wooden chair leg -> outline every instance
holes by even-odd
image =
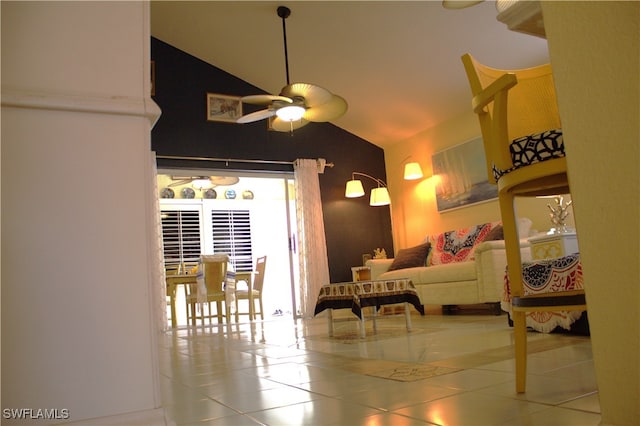
[[[517,297],[522,296],[522,263],[517,225],[516,213],[514,203],[515,200],[513,194],[507,192],[499,194],[499,201],[505,238],[505,244],[507,259],[509,280],[511,284],[512,296]],[[516,393],[522,393],[526,391],[527,343],[526,312],[512,310],[512,317],[514,328],[515,361],[516,371]]]
[[[516,380],[516,393],[524,393],[526,389],[527,354],[527,340],[526,317],[526,313],[524,312],[513,311],[514,334],[515,356]]]
[[[250,321],[252,321],[256,319],[255,308],[254,303],[254,299],[251,293],[248,297],[249,309],[249,315]]]
[[[217,301],[216,304],[217,312],[216,312],[218,320],[218,324],[222,323],[223,322],[222,303],[221,301]]]
[[[224,305],[225,307],[225,320],[227,324],[230,324],[231,322],[231,307],[227,305],[226,301]]]
[[[193,303],[189,303],[188,306],[188,316],[190,316],[191,321],[191,325],[196,325],[197,316],[196,309],[196,304],[195,302]]]
[[[235,298],[235,322],[238,323],[239,321],[239,301],[237,295]]]
[[[262,299],[261,295],[258,299],[259,303],[261,319],[264,320],[264,312]]]

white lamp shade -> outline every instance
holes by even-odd
[[[360,197],[365,195],[364,189],[361,180],[351,180],[346,183],[345,196],[348,198],[353,198]]]
[[[423,173],[421,169],[420,164],[416,162],[410,162],[412,163],[408,163],[405,165],[404,174],[404,179],[407,180],[414,180],[419,179],[423,177]]]
[[[380,187],[372,189],[370,197],[370,206],[382,206],[390,204],[390,199],[388,191],[386,187]]]
[[[277,110],[276,113],[277,116],[284,121],[289,122],[296,121],[300,120],[303,116],[305,112],[305,108],[297,105],[288,105]]]

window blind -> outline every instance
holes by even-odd
[[[213,248],[214,253],[224,253],[229,254],[231,262],[236,272],[252,271],[253,265],[250,213],[250,210],[211,210],[211,217]]]
[[[198,263],[201,252],[200,210],[162,210],[161,212],[163,243],[165,266],[168,267],[180,265],[190,265]]]

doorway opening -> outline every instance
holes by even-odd
[[[231,264],[237,272],[251,270],[258,256],[267,256],[267,262],[263,292],[265,319],[271,316],[286,316],[299,317],[300,295],[298,281],[298,263],[296,243],[295,191],[292,173],[272,172],[235,172],[215,170],[180,170],[160,169],[157,178],[162,224],[165,267],[177,264],[195,265],[201,254],[226,253],[230,255]],[[176,317],[178,326],[187,325],[185,308],[184,295],[179,293],[176,302]]]

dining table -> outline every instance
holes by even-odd
[[[171,324],[172,328],[177,328],[176,305],[176,296],[177,290],[180,285],[184,286],[189,285],[197,285],[197,274],[171,274],[166,276],[166,295],[170,298],[171,320]]]

